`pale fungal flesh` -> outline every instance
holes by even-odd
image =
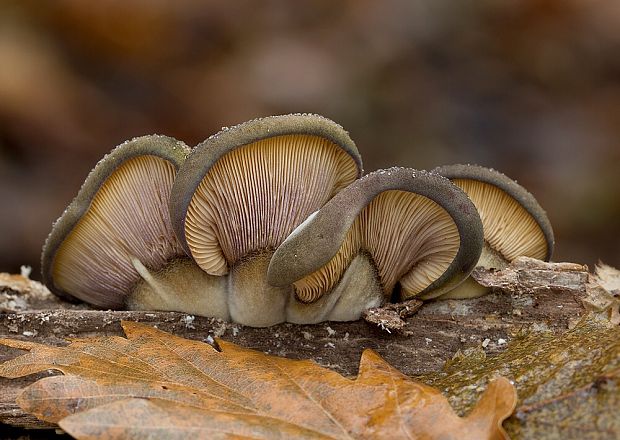
[[[286,318],[287,322],[302,324],[311,324],[326,321],[350,321],[358,319],[365,310],[382,305],[385,300],[376,269],[371,257],[363,252],[354,257],[335,287],[312,303],[300,302],[294,291],[291,291],[286,310]]]
[[[267,249],[275,249],[298,224],[356,178],[358,173],[357,165],[350,155],[332,142],[324,138],[302,134],[292,134],[263,139],[234,149],[217,160],[202,180],[192,198],[185,221],[185,236],[193,257],[199,266],[209,274],[222,275],[228,273],[230,267],[249,254]]]
[[[297,296],[302,302],[313,302],[335,285],[353,258],[361,252],[367,252],[376,266],[384,297],[389,299],[396,284],[399,280],[406,297],[412,297],[421,292],[444,273],[454,259],[459,248],[460,240],[456,225],[448,213],[439,205],[426,197],[406,191],[391,190],[382,193],[363,209],[351,227],[339,251],[327,264],[317,271],[294,283]]]
[[[144,267],[139,270],[143,281],[139,281],[127,296],[125,300],[126,307],[131,310],[168,310],[213,317],[225,320],[230,320],[227,299],[227,278],[209,275],[197,266],[193,260],[184,257],[171,260],[159,271],[150,271]]]
[[[480,213],[484,229],[485,239],[491,248],[503,256],[507,261],[511,261],[520,256],[525,256],[542,260],[546,258],[547,252],[547,242],[542,230],[532,215],[510,195],[496,186],[488,183],[467,179],[454,179],[453,182],[467,193]]]
[[[153,270],[159,270],[174,256],[183,255],[183,251],[171,228],[167,202],[176,172],[175,167],[168,161],[152,155],[143,155],[128,160],[115,170],[101,186],[92,200],[89,210],[84,214],[59,247],[54,258],[52,273],[55,286],[77,297],[97,305],[109,304],[109,297],[124,298],[141,277],[135,267],[134,260]]]

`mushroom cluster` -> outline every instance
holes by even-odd
[[[296,114],[257,119],[220,131],[192,149],[181,142],[165,136],[144,136],[121,144],[97,164],[74,199],[54,225],[42,251],[42,276],[49,289],[59,296],[81,300],[101,308],[178,311],[215,317],[261,328],[282,322],[313,323],[329,320],[344,321],[358,319],[364,310],[391,301],[412,298],[467,298],[486,293],[469,275],[476,266],[500,268],[520,255],[549,260],[553,246],[553,233],[546,215],[531,194],[503,174],[483,167],[464,165],[444,166],[429,172],[405,168],[393,168],[362,175],[362,159],[353,141],[339,124],[318,115]]]

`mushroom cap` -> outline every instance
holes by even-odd
[[[425,203],[419,212],[411,212],[411,217],[420,216],[420,222],[431,211],[436,218],[446,212],[458,234],[458,250],[443,272],[418,293],[433,292],[433,296],[437,296],[455,286],[468,276],[475,266],[481,252],[483,240],[482,224],[474,206],[465,193],[448,180],[437,174],[405,168],[392,168],[371,173],[356,181],[339,193],[317,212],[300,225],[275,251],[268,270],[268,282],[277,286],[292,284],[324,268],[340,250],[352,226],[362,211],[375,200],[385,194],[392,193],[397,203],[403,203],[399,193],[410,192]],[[375,239],[400,237],[401,242],[408,237],[402,237],[403,231],[396,225],[393,231],[371,231]],[[419,235],[425,235],[424,240],[432,240],[434,233],[428,234],[433,225],[426,225],[426,234],[418,229]],[[404,273],[398,274],[407,276],[415,271],[412,262]],[[376,265],[380,266],[381,255],[372,255]],[[398,209],[393,205],[389,209]],[[390,216],[389,210],[385,215]]]
[[[478,209],[485,229],[485,239],[493,249],[501,254],[506,260],[510,261],[519,256],[527,256],[547,261],[552,257],[554,242],[553,230],[546,213],[536,200],[533,195],[515,181],[497,170],[476,165],[455,164],[435,168],[433,171],[451,180],[468,194]],[[498,189],[505,193],[508,197],[501,194]],[[476,182],[487,185],[479,186]],[[507,241],[506,245],[500,241]]]
[[[314,114],[290,114],[252,120],[221,131],[195,147],[179,171],[172,190],[170,209],[174,229],[183,247],[205,271],[213,275],[225,275],[234,263],[249,254],[276,247],[308,214],[321,206],[338,191],[360,176],[362,171],[361,158],[353,141],[342,127],[329,119]]]
[[[137,281],[140,277],[129,261],[123,261],[121,268],[114,263],[121,258],[140,257],[152,250],[160,259],[184,254],[170,226],[167,200],[174,176],[190,150],[184,143],[166,136],[150,135],[135,138],[118,146],[103,158],[88,175],[77,195],[53,226],[43,248],[41,260],[43,281],[54,294],[70,300],[80,299],[101,307],[118,308],[123,306],[123,297],[131,280]],[[110,280],[110,285],[91,286],[89,280],[92,284],[99,280]],[[115,230],[98,228],[97,225],[119,225]],[[131,237],[114,236],[121,231],[135,235]],[[90,250],[94,253],[89,259],[83,256]],[[158,224],[139,224],[146,219]],[[126,268],[126,273],[118,273]]]

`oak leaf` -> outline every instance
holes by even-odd
[[[267,355],[223,341],[218,341],[221,352],[206,343],[181,338],[138,323],[122,322],[127,337],[102,337],[69,341],[69,346],[53,347],[18,340],[0,339],[0,343],[30,352],[0,365],[0,376],[14,378],[51,369],[62,371],[63,375],[44,378],[26,388],[17,400],[22,409],[46,421],[59,424],[65,431],[78,438],[195,438],[247,438],[260,439],[283,438],[326,439],[379,438],[417,438],[501,439],[507,437],[501,423],[514,411],[517,393],[508,380],[500,377],[492,381],[476,406],[466,418],[458,417],[438,390],[412,380],[388,364],[372,350],[366,350],[362,355],[358,377],[354,381],[306,360],[294,360]]]

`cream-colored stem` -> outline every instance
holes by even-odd
[[[491,248],[489,244],[485,241],[480,257],[476,266],[480,266],[484,267],[488,269],[495,269],[500,270],[505,268],[510,262],[502,255],[497,251]]]
[[[333,321],[351,321],[359,319],[364,310],[381,305],[384,301],[383,290],[379,282],[376,268],[365,253],[355,257],[336,286],[317,300],[311,303],[301,303],[292,292],[287,308],[287,322],[302,324],[312,324],[328,320]]]
[[[161,304],[169,307],[173,306],[173,302],[171,297],[168,293],[166,287],[161,284],[151,273],[143,264],[140,260],[135,257],[131,257],[131,262],[133,266],[142,278],[148,285],[151,289],[152,293],[159,298],[153,298],[154,302],[157,302]]]
[[[489,289],[477,283],[470,275],[460,284],[457,287],[438,297],[439,300],[448,299],[461,299],[476,298],[484,295],[489,293]]]
[[[455,288],[440,296],[439,299],[459,299],[476,298],[489,293],[490,289],[479,284],[470,276]],[[484,267],[488,269],[503,269],[510,263],[502,257],[498,252],[491,248],[487,242],[485,241],[482,252],[477,264],[477,267]]]
[[[269,285],[267,281],[267,269],[273,252],[265,252],[261,254],[252,256],[242,260],[235,264],[228,277],[229,305],[230,316],[232,320],[241,324],[256,327],[265,327],[284,322],[286,318],[286,306],[293,286],[277,287]]]
[[[214,317],[226,320],[230,319],[227,300],[227,286],[226,277],[213,276],[208,274],[198,267],[193,260],[186,258],[181,258],[170,261],[162,270],[155,272],[150,271],[137,259],[131,262],[144,280],[137,283],[126,299],[127,308],[135,310],[159,310],[176,311],[205,316]]]
[[[380,283],[377,268],[368,255],[364,254],[360,254],[354,258],[341,280],[334,290],[339,298],[334,307],[330,312],[327,319],[333,321],[351,321],[359,319],[364,311],[370,308],[378,307],[390,298],[385,298],[383,289]]]

